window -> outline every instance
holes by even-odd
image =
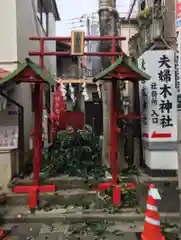
[[[96,101],[94,102],[100,101],[100,98],[98,92],[92,92],[92,101]]]
[[[161,5],[161,0],[155,0],[154,3],[155,4]]]
[[[38,0],[38,17],[41,24],[46,34],[47,35],[48,35],[49,21],[49,15],[48,11],[47,11],[45,6],[43,2],[43,0]]]
[[[140,7],[142,12],[145,8],[146,6],[145,0],[141,0],[140,3]]]

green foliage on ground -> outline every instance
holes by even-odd
[[[47,175],[54,176],[62,174],[66,174],[70,176],[85,177],[89,176],[90,177],[95,177],[99,175],[99,177],[104,176],[104,170],[101,164],[101,149],[99,141],[99,137],[95,136],[92,130],[89,126],[85,126],[84,130],[72,131],[63,131],[58,133],[56,138],[53,144],[50,149],[44,149],[43,154],[43,167],[41,171]]]
[[[111,173],[110,169],[102,165],[101,160],[101,154],[102,150],[100,146],[100,141],[99,137],[97,137],[89,126],[85,126],[84,130],[72,131],[63,131],[58,133],[56,138],[53,144],[50,149],[44,149],[43,154],[43,160],[42,177],[46,178],[49,177],[54,177],[58,175],[65,174],[69,176],[83,177],[87,184],[87,188],[91,190],[93,186],[90,183],[89,179],[92,178],[97,179],[97,183],[101,183],[101,179],[105,177],[106,173]],[[96,208],[105,208],[110,212],[114,212],[119,211],[120,208],[125,207],[133,207],[137,204],[136,198],[136,194],[135,190],[129,190],[123,182],[122,184],[121,177],[128,176],[132,176],[137,174],[135,167],[131,167],[124,170],[120,173],[120,179],[118,183],[121,189],[121,201],[123,204],[118,208],[113,206],[112,201],[112,188],[105,191],[101,191],[99,196],[101,200],[101,205],[96,203],[91,203]],[[93,207],[89,204],[82,207],[87,209]]]
[[[83,178],[93,177],[97,179],[104,177],[106,172],[111,173],[111,169],[106,167],[102,165],[101,160],[102,149],[101,149],[99,137],[94,134],[91,127],[86,125],[83,130],[73,131],[62,131],[58,133],[54,142],[49,149],[43,149],[43,164],[41,172],[47,176],[54,176],[62,174],[66,174],[70,176],[85,177]],[[123,170],[120,174],[120,176],[131,176],[139,174],[134,166],[133,166]]]

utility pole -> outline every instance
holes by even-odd
[[[100,35],[103,36],[116,36],[117,34],[117,24],[119,20],[119,15],[116,9],[116,0],[99,0],[99,15]],[[104,165],[109,166],[110,160],[110,120],[111,98],[111,83],[109,82],[103,82],[102,87],[102,92],[103,114],[103,134],[104,138],[103,140],[102,161]],[[100,47],[100,48],[102,52],[106,52],[111,51],[111,42],[109,41],[104,41],[106,42],[101,42]],[[110,58],[111,57],[102,57],[101,61],[103,69],[107,68],[111,63]],[[118,155],[119,169],[123,163],[124,159],[124,153],[121,158],[119,152],[121,145],[118,140]],[[124,143],[122,143],[122,150],[124,150]]]

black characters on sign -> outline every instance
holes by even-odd
[[[159,114],[154,110],[152,110],[152,114],[151,115],[152,119],[152,123],[155,124],[157,124],[159,121]]]
[[[152,107],[153,107],[157,108],[156,107],[158,103],[157,97],[158,97],[157,89],[157,85],[156,82],[153,82],[151,85],[151,101]],[[159,113],[158,115],[157,110],[152,109],[151,117],[153,125],[154,124],[158,124],[159,122]]]
[[[178,94],[177,97],[177,109],[180,110],[181,108],[181,94]]]
[[[142,99],[142,115],[144,116],[143,119],[143,125],[147,125],[148,124],[147,121],[147,113],[148,101],[148,97],[147,90],[145,85],[144,84],[141,91]]]
[[[158,74],[159,80],[162,82],[169,83],[171,80],[171,75],[169,67],[168,69],[160,70],[160,72]]]
[[[146,65],[145,60],[143,57],[141,60],[141,69],[144,71],[146,71],[145,63]],[[142,82],[143,85],[145,82],[145,80],[140,81]]]
[[[160,91],[160,95],[161,95],[165,98],[163,99],[167,99],[167,97],[172,96],[171,90],[171,86],[169,86],[166,84],[164,84],[163,87],[160,87],[161,93]]]
[[[180,41],[180,30],[178,31],[176,31],[176,44],[175,61],[175,84],[177,91],[177,109],[180,110],[181,108],[181,94],[180,77],[181,77],[180,70],[180,60],[181,62],[180,55],[180,51],[179,53],[180,45],[179,47]]]
[[[147,102],[144,98],[143,103],[143,107],[144,113],[147,109]]]
[[[172,121],[172,117],[171,119],[170,115],[162,115],[161,119],[160,120],[160,124],[162,128],[171,127],[173,127]]]
[[[159,123],[162,128],[171,127],[173,126],[172,119],[172,114],[171,116],[172,110],[172,104],[171,100],[172,94],[172,87],[171,89],[172,83],[171,66],[171,62],[168,56],[164,54],[163,54],[158,62],[159,66],[158,78],[161,86],[160,87],[160,95],[161,99],[159,102],[158,111],[159,109],[159,114],[160,118]]]
[[[175,83],[177,89],[177,93],[181,93],[180,84],[180,77],[179,66],[180,58],[178,48],[179,50],[179,40],[180,42],[179,35],[179,31],[177,31],[176,34],[176,45],[175,60],[175,81],[176,85]]]
[[[146,113],[143,118],[143,125],[148,125],[148,121]]]
[[[166,67],[167,68],[171,68],[170,61],[171,60],[167,57],[169,56],[167,56],[164,54],[163,54],[159,61],[159,68]]]
[[[161,103],[159,105],[159,110],[162,111],[160,112],[164,114],[166,112],[168,114],[169,114],[172,108],[172,102],[169,101],[171,100],[161,100]]]
[[[143,57],[141,60],[141,69],[145,71],[146,70],[145,63],[145,59]]]
[[[157,91],[157,85],[154,81],[151,85],[151,104],[156,106],[157,104],[157,94],[158,96]]]
[[[144,112],[147,110],[147,95],[146,88],[147,87],[143,86],[142,91],[142,95],[143,103],[142,108]]]

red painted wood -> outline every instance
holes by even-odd
[[[151,138],[171,138],[172,136],[172,134],[170,133],[163,133],[153,132],[151,136]]]
[[[30,209],[32,209],[36,208],[38,201],[38,193],[41,192],[55,192],[56,188],[56,186],[54,185],[50,185],[38,186],[31,185],[27,186],[15,186],[13,190],[13,192],[18,193],[29,193],[29,202],[28,204]]]
[[[143,137],[145,138],[149,138],[149,134],[147,133],[143,133]]]
[[[120,56],[121,54],[121,52],[117,52],[113,53],[109,52],[85,52],[84,55],[87,56]],[[60,52],[56,51],[58,52],[44,52],[43,55],[46,56],[70,56],[72,55],[71,52]],[[29,54],[31,56],[40,56],[41,54],[41,52],[39,51],[30,51]]]
[[[120,36],[85,36],[85,41],[94,41],[109,40],[114,40],[112,39],[119,40],[126,40],[126,37]],[[34,36],[36,37],[31,37],[28,39],[33,40],[38,40],[51,41],[55,40],[53,41],[71,41],[71,37],[69,36],[65,37],[67,36],[63,37],[40,37]]]

